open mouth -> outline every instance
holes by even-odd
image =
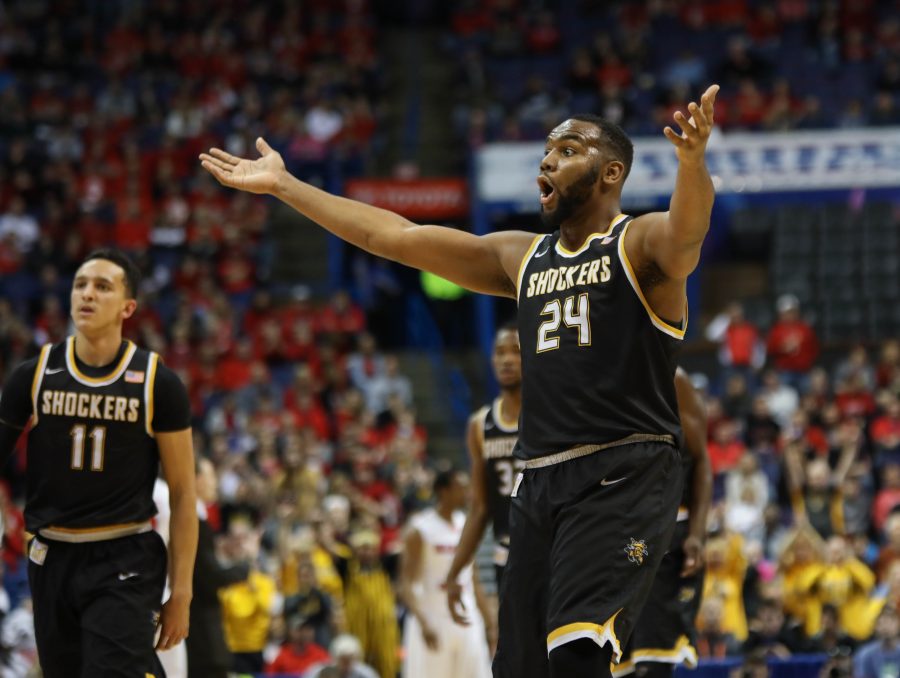
[[[540,190],[540,203],[544,205],[548,204],[556,194],[555,188],[548,178],[542,175],[537,178],[537,182]]]

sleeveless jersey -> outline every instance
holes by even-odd
[[[452,524],[444,520],[433,507],[413,517],[410,525],[420,533],[423,543],[423,561],[420,580],[416,582],[415,589],[424,611],[431,617],[449,617],[446,600],[446,591],[443,585],[448,572],[465,523],[465,515],[461,512],[454,512]],[[473,573],[471,564],[463,569],[459,576],[458,581],[462,588],[462,600],[467,610],[477,610],[472,579]]]
[[[43,346],[36,368],[32,388],[33,414],[27,442],[27,496],[25,516],[27,529],[34,534],[43,528],[82,529],[100,528],[142,522],[154,516],[156,512],[152,494],[159,463],[159,454],[151,424],[153,417],[153,388],[159,356],[127,342],[116,365],[108,375],[94,379],[78,370],[74,350],[74,337],[69,337],[65,342]]]
[[[512,489],[518,472],[523,468],[522,462],[513,456],[513,450],[518,438],[518,421],[504,422],[500,412],[500,399],[496,398],[491,406],[485,406],[479,414],[482,420],[482,449],[488,488],[488,502],[495,540],[501,544],[508,545],[509,537],[509,515]]]
[[[634,434],[671,435],[679,445],[681,434],[674,380],[676,347],[684,335],[684,330],[656,316],[646,300],[624,249],[624,238],[631,218],[620,214],[605,232],[591,235],[576,252],[563,248],[559,232],[535,237],[520,266],[517,284],[519,332],[523,375],[521,428],[517,456],[530,460],[581,445],[616,442]]]

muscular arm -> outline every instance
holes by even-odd
[[[706,445],[707,420],[705,406],[700,395],[693,386],[686,372],[678,367],[675,378],[676,392],[684,436],[684,443],[692,458],[692,488],[688,535],[685,546],[686,559],[683,576],[693,574],[702,564],[702,546],[705,540],[707,519],[712,495],[712,479],[711,468]]]
[[[448,596],[448,603],[451,614],[457,623],[465,623],[464,608],[460,599],[460,585],[456,582],[462,570],[472,561],[483,536],[488,522],[488,496],[487,483],[480,431],[483,424],[483,412],[479,411],[470,418],[467,430],[467,444],[471,465],[471,506],[445,582]]]
[[[238,158],[216,148],[200,156],[202,166],[224,185],[255,193],[271,194],[340,238],[373,254],[419,269],[429,271],[474,291],[501,296],[514,297],[519,264],[535,235],[521,232],[507,232],[478,236],[451,228],[417,225],[392,212],[328,193],[298,180],[287,171],[279,154],[260,138],[256,145],[262,157],[254,161]]]
[[[629,225],[624,244],[627,255],[640,279],[662,277],[662,282],[644,290],[651,307],[664,318],[682,319],[684,303],[684,282],[697,266],[703,241],[708,230],[714,197],[714,187],[705,162],[705,149],[714,121],[714,100],[719,86],[713,85],[702,95],[700,106],[691,101],[688,108],[692,118],[688,119],[679,111],[675,113],[675,120],[683,132],[679,135],[667,126],[664,131],[666,136],[675,147],[678,160],[676,180],[668,212],[655,212],[637,218]]]

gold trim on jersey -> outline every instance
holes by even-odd
[[[81,543],[103,541],[144,533],[152,530],[151,520],[144,521],[87,528],[69,528],[54,526],[39,529],[40,536],[53,540],[71,543]]]
[[[503,418],[502,413],[502,399],[498,397],[492,403],[491,409],[494,421],[499,430],[505,433],[518,433],[518,420],[508,421]]]
[[[611,645],[616,662],[620,661],[622,654],[622,650],[614,628],[615,618],[622,611],[621,607],[614,615],[603,624],[599,624],[588,622],[577,622],[564,625],[550,632],[547,637],[548,655],[554,649],[569,642],[584,638],[592,640],[602,648],[607,642]]]
[[[649,316],[653,325],[661,331],[679,340],[684,340],[688,319],[688,308],[686,299],[684,311],[683,328],[678,328],[661,319],[653,310],[642,292],[639,282],[625,251],[625,238],[630,222],[623,229],[619,237],[618,252],[627,278]]]
[[[154,387],[159,358],[158,354],[151,352],[148,359],[147,372],[144,387],[145,409],[145,425],[148,436],[155,437],[152,424],[154,413]]]
[[[617,665],[611,665],[612,678],[618,678],[633,673],[637,664],[644,662],[664,663],[677,665],[683,664],[692,669],[698,666],[698,656],[696,650],[691,644],[690,639],[685,635],[681,635],[675,642],[674,647],[666,649],[660,648],[644,648],[632,651],[630,658]]]
[[[532,257],[538,245],[547,235],[542,234],[537,234],[533,239],[531,244],[524,254],[520,263],[517,277],[516,292],[516,298],[518,303],[524,273],[528,262]]]
[[[105,386],[112,384],[122,376],[134,355],[137,349],[136,345],[132,342],[126,339],[127,347],[119,363],[107,376],[96,378],[84,374],[78,369],[75,354],[75,337],[71,336],[67,339],[66,354],[66,365],[72,377],[81,384],[92,387]]]
[[[574,257],[584,252],[590,246],[591,242],[598,238],[607,237],[611,235],[613,230],[628,215],[619,213],[610,223],[608,229],[604,232],[591,234],[577,250],[571,251],[565,248],[558,239],[555,246],[557,253],[565,257]]]
[[[39,416],[38,413],[38,398],[50,352],[52,344],[45,344],[41,349],[32,384],[31,392],[32,406],[33,408],[31,420],[32,426],[37,425]]]
[[[607,449],[630,444],[653,442],[675,445],[675,440],[673,436],[668,434],[632,434],[624,438],[606,443],[589,445],[580,445],[561,452],[525,460],[525,469],[541,468],[561,463],[592,454]]]

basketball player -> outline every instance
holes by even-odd
[[[468,479],[464,473],[450,470],[441,472],[436,476],[433,487],[437,502],[435,507],[424,511],[411,519],[405,541],[401,570],[401,594],[408,610],[404,631],[405,654],[402,675],[406,678],[488,678],[490,674],[490,661],[483,619],[487,616],[486,604],[480,592],[477,574],[470,565],[464,569],[457,580],[461,590],[460,599],[467,609],[473,611],[465,626],[454,623],[447,607],[444,586],[445,576],[459,542],[465,518],[462,512],[467,503]]]
[[[663,559],[622,661],[611,669],[616,678],[634,673],[645,678],[669,678],[675,666],[682,663],[692,668],[697,666],[694,620],[698,612],[703,582],[702,560],[707,518],[712,492],[712,475],[706,447],[707,431],[705,405],[684,370],[677,368],[675,379],[678,406],[684,434],[682,447],[685,481],[672,542]]]
[[[495,335],[492,357],[494,375],[500,387],[500,396],[490,405],[482,407],[469,420],[467,439],[473,487],[470,507],[458,546],[445,581],[450,612],[457,623],[466,623],[460,595],[462,590],[457,582],[464,567],[471,563],[483,536],[489,519],[492,523],[495,542],[494,561],[498,590],[502,581],[502,576],[508,557],[510,496],[515,478],[522,463],[512,455],[518,434],[518,419],[521,403],[521,358],[517,329],[513,326],[504,326]],[[486,619],[489,637],[493,637],[493,614],[490,619]]]
[[[26,529],[34,535],[29,548],[29,573],[39,657],[44,678],[164,676],[154,652],[154,634],[160,624],[158,649],[165,650],[179,643],[187,634],[197,536],[197,519],[189,404],[186,390],[174,373],[161,364],[157,355],[122,339],[122,322],[134,313],[140,272],[126,256],[116,250],[100,250],[89,255],[76,272],[71,294],[71,316],[76,333],[57,345],[45,345],[37,358],[24,362],[11,373],[0,401],[0,455],[6,459],[28,423]],[[171,521],[171,595],[160,611],[167,570],[167,552],[160,536],[150,528],[155,511],[152,493],[160,462],[170,491]]]
[[[439,275],[471,290],[517,299],[523,378],[518,456],[527,467],[514,484],[510,516],[510,552],[501,593],[499,646],[494,661],[495,678],[609,676],[610,657],[618,661],[672,535],[681,491],[680,430],[674,382],[676,347],[683,338],[687,322],[686,279],[696,266],[709,224],[715,190],[704,160],[719,86],[713,85],[684,113],[673,114],[681,133],[667,126],[663,132],[674,148],[679,165],[668,210],[632,218],[620,212],[621,192],[633,160],[632,142],[618,126],[593,115],[573,116],[549,132],[537,182],[542,221],[549,236],[510,230],[479,236],[451,228],[419,226],[391,212],[332,195],[297,180],[286,171],[280,155],[259,138],[260,159],[246,160],[216,149],[200,156],[202,165],[224,185],[275,196],[346,241],[372,253]]]

